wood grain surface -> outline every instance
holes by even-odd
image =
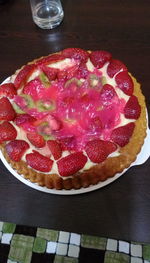
[[[129,70],[138,80],[142,85],[143,92],[146,98],[148,111],[150,114],[150,6],[148,0],[113,0],[63,0],[62,3],[65,14],[64,20],[60,26],[52,30],[43,30],[39,28],[34,24],[32,19],[29,1],[19,0],[10,0],[4,4],[0,4],[0,81],[2,81],[23,65],[35,58],[69,47],[78,47],[90,50],[96,50],[101,49],[110,51],[113,55],[113,57],[121,60],[127,65]],[[0,161],[0,221],[5,221],[36,226],[46,227],[54,229],[83,233],[127,240],[150,242],[150,159],[144,164],[130,169],[115,182],[99,190],[80,195],[70,196],[60,196],[44,193],[34,190],[20,182],[13,176],[9,172]]]

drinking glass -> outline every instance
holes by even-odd
[[[59,25],[63,19],[64,15],[64,14],[61,2],[60,0],[30,0],[32,15],[34,23],[38,26],[43,29],[52,29]]]

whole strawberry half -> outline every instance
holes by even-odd
[[[124,110],[124,114],[126,118],[131,119],[138,119],[140,115],[141,111],[141,106],[139,104],[138,100],[136,96],[132,95],[129,99],[125,106]]]
[[[51,170],[53,163],[53,161],[47,157],[45,156],[44,156],[36,151],[33,151],[33,153],[30,153],[26,155],[26,160],[28,165],[34,169],[39,171],[42,172],[49,172]]]
[[[67,156],[62,158],[58,161],[57,162],[58,168],[60,175],[66,177],[72,175],[73,175],[81,169],[82,169],[87,161],[87,157],[81,152],[75,152],[77,153],[73,153]]]
[[[33,145],[38,148],[41,148],[45,146],[45,144],[46,144],[44,139],[40,134],[32,132],[33,133],[27,133],[27,137],[28,139],[31,143]]]
[[[18,73],[14,81],[14,84],[17,89],[21,87],[21,85],[25,83],[27,79],[32,73],[35,68],[35,64],[30,64],[32,65],[25,65]]]
[[[111,134],[111,140],[115,143],[122,147],[126,145],[129,141],[131,136],[132,136],[134,129],[135,125],[132,121],[131,123],[119,127],[114,129]]]
[[[114,152],[117,148],[117,146],[113,143],[109,141],[104,141],[99,139],[95,139],[95,140],[90,141],[86,144],[85,149],[86,152],[90,160],[95,163],[100,163],[104,161],[110,153]]]
[[[62,148],[60,143],[59,143],[55,140],[51,140],[47,141],[47,144],[55,160],[58,160],[62,155]]]
[[[89,56],[88,52],[85,51],[85,50],[78,48],[68,48],[66,49],[65,49],[62,51],[62,55],[67,58],[72,58],[80,61],[81,62],[87,62]]]
[[[29,147],[29,145],[26,141],[22,140],[14,140],[12,141],[11,141],[7,144],[5,148],[7,153],[11,160],[15,161],[16,162],[20,161],[22,157],[25,152]]]
[[[4,97],[0,99],[0,120],[6,120],[10,121],[14,119],[16,115],[16,114],[9,100],[5,97]]]
[[[127,72],[123,71],[123,72],[118,73],[115,78],[116,84],[117,82],[117,87],[121,89],[125,94],[131,96],[133,92],[134,86],[133,82],[131,78]]]
[[[17,137],[17,132],[13,125],[7,121],[5,121],[1,123],[0,126],[0,143],[4,141],[8,141],[13,140]]]
[[[127,71],[127,68],[126,67],[120,60],[112,59],[109,64],[107,70],[107,72],[109,76],[110,77],[112,78],[115,74],[119,72],[120,70]]]
[[[102,51],[93,51],[90,55],[90,57],[91,61],[96,68],[102,68],[106,62],[110,61],[111,57],[112,57],[110,53],[106,51],[100,50]]]
[[[4,96],[10,98],[11,100],[14,96],[15,95],[17,94],[16,89],[13,83],[8,83],[0,85],[0,97]]]

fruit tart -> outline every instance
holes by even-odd
[[[127,68],[120,60],[114,59],[110,53],[102,50],[96,51],[88,51],[77,48],[69,48],[56,53],[34,60],[15,72],[11,77],[9,83],[2,84],[0,87],[0,143],[2,152],[6,159],[14,169],[28,180],[39,185],[52,189],[78,189],[99,183],[121,172],[128,167],[134,162],[143,145],[147,127],[145,99],[141,92],[140,85],[133,76],[129,73]]]

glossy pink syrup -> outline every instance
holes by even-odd
[[[26,112],[35,117],[42,122],[47,121],[50,127],[50,131],[58,140],[69,138],[69,142],[72,148],[78,150],[83,150],[87,141],[97,138],[100,138],[105,140],[109,140],[112,131],[120,122],[120,113],[123,112],[123,109],[126,103],[124,99],[119,99],[116,93],[110,99],[108,96],[102,95],[102,91],[103,87],[100,80],[97,86],[91,87],[89,79],[91,73],[90,71],[86,79],[80,86],[76,82],[72,82],[66,86],[66,80],[58,80],[52,81],[50,87],[43,88],[43,86],[38,85],[33,88],[32,92],[30,92],[30,88],[27,94],[31,95],[34,101],[40,100],[45,101],[49,100],[55,102],[56,106],[55,110],[51,111],[39,112],[37,108],[29,109],[25,104],[23,99],[19,96],[15,96],[14,101]],[[59,123],[58,128],[54,128],[52,120]],[[96,70],[96,74],[101,78],[101,73]]]

